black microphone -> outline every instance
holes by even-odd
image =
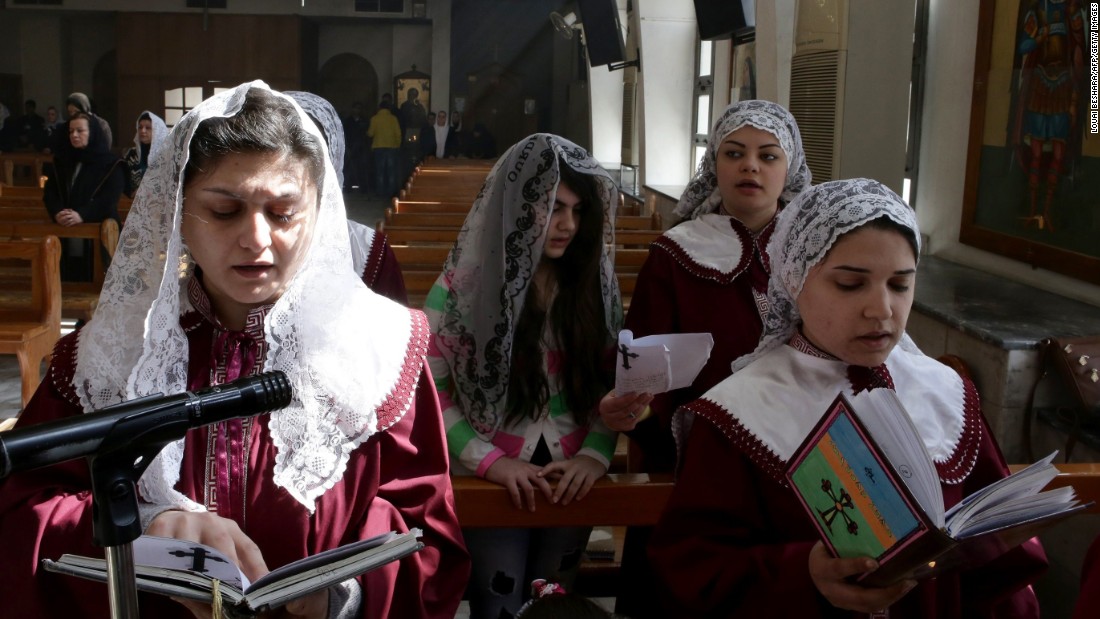
[[[154,395],[117,404],[92,413],[78,415],[0,433],[0,480],[15,472],[42,467],[77,458],[109,453],[121,448],[150,443],[165,444],[183,437],[190,429],[232,419],[252,416],[286,407],[292,399],[292,389],[284,373],[275,371],[236,380],[230,383],[170,396]]]

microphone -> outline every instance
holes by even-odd
[[[16,429],[0,434],[0,480],[13,473],[54,464],[77,458],[109,453],[124,447],[131,448],[150,443],[166,444],[183,437],[188,430],[232,419],[252,416],[286,407],[292,399],[291,385],[283,372],[275,371],[239,379],[230,383],[170,396],[154,395],[128,401],[93,412]]]

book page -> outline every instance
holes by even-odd
[[[942,528],[946,522],[943,496],[937,471],[912,420],[892,389],[872,389],[855,395],[849,400],[861,422],[922,508],[937,528]]]
[[[199,543],[164,537],[142,535],[134,541],[132,545],[135,565],[193,572],[229,585],[242,591],[248,588],[250,584],[248,579],[230,559],[216,549]]]
[[[640,393],[656,394],[690,385],[706,363],[713,347],[713,337],[708,333],[660,334],[634,339],[632,331],[623,329],[619,334],[616,356],[616,373],[615,390],[617,394]]]

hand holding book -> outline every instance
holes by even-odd
[[[211,604],[218,595],[227,616],[250,617],[311,593],[337,584],[418,551],[424,545],[418,541],[422,531],[415,528],[406,533],[390,532],[313,555],[283,566],[251,582],[235,564],[214,548],[199,543],[146,535],[134,540],[133,547],[137,589]],[[107,578],[106,562],[102,559],[66,554],[56,560],[45,559],[41,562],[46,570],[105,582]]]
[[[1028,468],[1004,478],[975,493],[950,510],[945,512],[938,474],[907,413],[892,390],[876,389],[848,400],[840,394],[788,464],[787,478],[834,557],[868,557],[878,560],[880,568],[863,576],[859,582],[873,586],[887,585],[906,578],[922,578],[959,565],[983,563],[1034,536],[1038,530],[1087,507],[1078,504],[1070,488],[1047,492],[1039,492],[1058,472],[1051,463],[1055,453]]]

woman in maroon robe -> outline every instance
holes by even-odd
[[[911,418],[939,478],[945,509],[1009,472],[984,419],[974,385],[943,364],[922,354],[905,332],[915,281],[920,238],[913,210],[882,184],[867,179],[828,182],[806,190],[780,213],[768,251],[772,264],[763,334],[758,349],[735,363],[733,375],[677,411],[673,426],[678,440],[686,441],[685,455],[672,496],[651,540],[649,556],[660,577],[667,612],[678,617],[877,617],[925,619],[1019,618],[1038,617],[1038,605],[1030,585],[1046,567],[1045,554],[1035,538],[985,564],[949,572],[918,582],[907,580],[883,588],[863,587],[848,580],[876,566],[868,557],[832,558],[824,547],[812,521],[784,480],[786,465],[839,392],[850,396],[879,387],[893,390]]]
[[[20,426],[88,412],[137,397],[197,389],[265,371],[283,370],[295,392],[290,406],[269,415],[221,423],[196,430],[162,450],[138,482],[144,532],[208,543],[236,559],[250,579],[299,558],[387,531],[421,528],[425,548],[405,559],[289,603],[281,612],[306,617],[454,617],[468,576],[469,563],[454,510],[442,420],[424,358],[429,336],[424,316],[370,292],[353,271],[340,189],[315,127],[292,101],[256,81],[212,97],[184,117],[169,136],[169,144],[150,168],[122,235],[94,320],[59,342],[48,375],[20,418]],[[67,553],[103,555],[92,543],[90,482],[85,463],[69,462],[9,477],[0,488],[0,591],[6,615],[25,617],[106,616],[108,603],[105,585],[42,571],[38,561]],[[144,616],[206,616],[211,609],[143,593],[139,602]]]

